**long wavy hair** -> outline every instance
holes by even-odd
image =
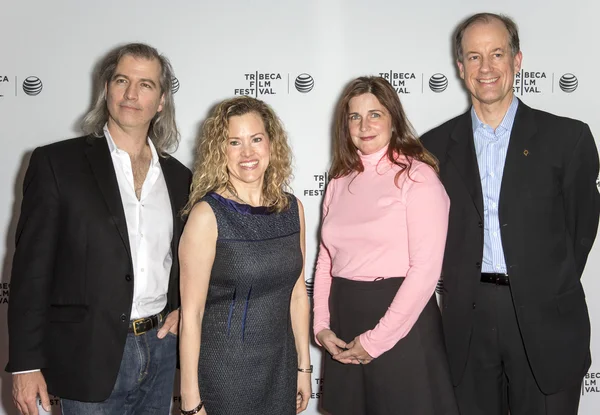
[[[175,151],[179,143],[180,137],[176,124],[174,100],[172,90],[172,81],[175,75],[168,59],[154,48],[148,45],[140,43],[131,43],[113,49],[102,61],[97,69],[95,79],[95,103],[93,107],[85,116],[82,123],[82,128],[85,133],[97,137],[104,137],[103,128],[109,117],[106,101],[106,95],[105,86],[110,82],[121,59],[126,55],[149,60],[157,60],[161,66],[160,85],[160,90],[164,98],[163,109],[155,115],[151,121],[148,133],[159,155],[164,156]]]
[[[282,123],[273,110],[263,101],[247,96],[241,96],[225,100],[217,105],[211,116],[204,123],[201,136],[196,147],[196,158],[189,200],[183,211],[184,216],[188,214],[197,202],[208,193],[212,191],[219,192],[223,191],[230,185],[226,151],[229,135],[229,119],[234,116],[240,116],[250,113],[256,113],[263,121],[270,145],[270,161],[265,173],[263,188],[263,203],[274,212],[281,212],[289,207],[289,199],[285,192],[290,190],[292,155]]]
[[[381,77],[365,76],[351,81],[345,88],[336,108],[333,153],[333,159],[329,174],[330,178],[337,178],[346,176],[355,172],[364,172],[364,167],[356,148],[351,139],[349,128],[349,103],[352,98],[368,93],[372,93],[391,115],[392,135],[387,151],[387,157],[390,162],[402,168],[395,176],[396,186],[401,173],[406,171],[408,176],[414,159],[418,160],[431,166],[435,171],[439,172],[437,159],[429,152],[423,146],[406,116],[397,93],[387,81]],[[398,154],[404,155],[406,160],[398,158]]]

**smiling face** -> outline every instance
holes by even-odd
[[[150,60],[142,58],[137,58],[130,55],[125,55],[120,60],[111,79],[105,86],[106,105],[109,113],[108,124],[109,130],[116,128],[135,133],[147,134],[150,123],[156,114],[163,109],[164,97],[160,90],[160,81],[161,67],[159,61],[155,59]]]
[[[462,40],[462,48],[463,52],[462,61],[457,62],[461,77],[464,81],[466,87],[470,92],[473,105],[479,114],[481,108],[486,106],[490,108],[507,109],[513,99],[513,91],[514,77],[521,67],[522,55],[520,51],[513,57],[509,43],[509,34],[503,23],[496,19],[492,19],[489,23],[479,22],[470,26],[465,30]]]
[[[351,138],[353,143],[356,148],[366,155],[375,153],[383,148],[388,146],[392,135],[392,122],[390,114],[374,95],[370,93],[367,93],[353,97],[349,102],[348,107],[348,126]]]
[[[228,121],[228,140],[226,149],[227,165],[230,181],[239,190],[239,186],[254,185],[262,189],[265,173],[270,161],[270,149],[269,136],[267,135],[264,123],[260,115],[254,112],[250,112],[240,116],[231,116]]]

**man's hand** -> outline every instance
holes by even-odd
[[[157,334],[157,337],[161,339],[166,336],[168,332],[178,335],[179,315],[179,309],[173,311],[168,314],[163,325]]]
[[[13,398],[13,402],[22,415],[38,415],[37,396],[41,399],[43,409],[47,412],[50,412],[50,402],[47,390],[47,386],[45,380],[41,371],[13,375],[13,386],[12,390]]]

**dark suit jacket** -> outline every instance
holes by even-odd
[[[6,370],[10,372],[41,368],[46,380],[49,392],[60,397],[83,401],[103,401],[110,395],[117,376],[126,340],[133,296],[133,267],[124,212],[114,169],[106,139],[87,136],[59,142],[38,148],[33,152],[24,182],[22,208],[16,234],[16,249],[13,260],[10,301],[8,311],[9,343],[9,360]],[[171,201],[173,217],[172,265],[168,293],[168,303],[172,310],[179,306],[178,287],[179,283],[178,246],[183,224],[179,213],[187,201],[191,176],[190,171],[173,157],[161,158],[160,162]]]
[[[501,236],[516,314],[529,361],[539,387],[546,394],[554,393],[569,385],[580,382],[590,365],[590,325],[585,297],[580,278],[597,231],[600,209],[600,198],[596,184],[599,166],[596,146],[588,126],[581,122],[532,109],[520,102],[511,134],[502,181],[499,205]],[[481,184],[475,151],[470,110],[422,136],[423,145],[440,160],[440,177],[451,200],[448,235],[442,273],[444,281],[443,316],[446,343],[454,384],[458,386],[463,375],[468,354],[473,312],[477,305],[476,289],[479,284],[483,251],[483,204]]]

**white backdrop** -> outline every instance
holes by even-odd
[[[520,27],[523,69],[514,87],[519,97],[530,106],[586,121],[598,139],[600,134],[597,100],[600,89],[597,74],[600,59],[594,49],[600,37],[598,18],[600,3],[589,0],[505,0],[501,2],[486,0],[431,0],[426,2],[394,0],[293,0],[167,1],[147,0],[107,0],[96,2],[73,0],[0,0],[0,146],[0,192],[5,195],[0,207],[0,228],[5,237],[0,252],[4,260],[0,282],[0,367],[7,361],[6,309],[9,298],[10,267],[21,196],[21,186],[30,153],[37,146],[80,135],[79,122],[90,106],[93,67],[106,52],[118,44],[136,41],[150,43],[171,59],[180,87],[175,97],[182,142],[175,156],[190,167],[195,137],[209,109],[217,102],[238,93],[257,96],[272,105],[286,125],[295,153],[294,193],[304,202],[307,225],[307,278],[310,284],[316,255],[320,205],[330,159],[330,134],[333,106],[347,81],[362,74],[381,74],[393,82],[415,128],[420,134],[467,109],[469,100],[460,83],[451,54],[451,34],[459,21],[474,12],[489,11],[511,15]],[[596,278],[600,268],[600,253],[596,244],[583,277],[594,328],[600,327],[600,281]],[[582,387],[581,415],[597,415],[600,403],[600,363],[594,363]],[[15,414],[10,396],[10,374],[1,373],[0,378],[0,415]],[[307,413],[316,415],[322,380],[318,369],[313,377],[314,395]],[[600,358],[600,344],[593,329],[593,356]],[[321,352],[313,347],[312,357],[315,368],[320,368]],[[53,398],[53,409],[58,410],[59,401]]]

